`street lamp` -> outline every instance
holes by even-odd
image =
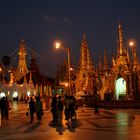
[[[70,96],[71,94],[71,88],[70,75],[70,48],[63,47],[62,45],[63,44],[59,42],[55,42],[55,48],[58,49],[62,48],[63,49],[67,51],[67,56],[68,70],[68,92]]]

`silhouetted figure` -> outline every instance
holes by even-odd
[[[97,114],[99,113],[98,107],[99,97],[96,92],[94,95],[93,102],[94,102],[94,106],[95,112],[94,110],[95,114]]]
[[[64,104],[65,108],[64,112],[65,116],[65,120],[68,121],[65,123],[68,123],[69,119],[69,108],[70,100],[69,96],[66,95],[65,97]]]
[[[4,97],[0,100],[0,104],[1,114],[1,119],[4,120],[5,116],[5,110],[6,112],[5,105],[5,97]]]
[[[5,99],[5,119],[7,119],[8,121],[9,117],[9,102],[7,96]]]
[[[38,123],[40,123],[42,119],[42,115],[43,111],[42,103],[39,96],[36,97],[35,108],[37,117]]]
[[[51,110],[53,119],[52,120],[52,125],[55,126],[57,125],[58,112],[57,111],[57,99],[56,95],[53,95],[53,96],[51,104]]]
[[[58,116],[58,127],[61,128],[62,128],[63,124],[62,123],[62,118],[63,114],[62,116],[63,112],[63,103],[60,95],[58,98],[57,104]]]
[[[33,99],[33,97],[30,97],[29,105],[30,117],[30,122],[33,123],[35,110],[35,103]]]

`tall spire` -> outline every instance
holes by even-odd
[[[101,56],[99,56],[99,61],[98,70],[98,74],[101,75],[102,75],[102,69],[103,71],[102,66]]]
[[[108,66],[107,57],[106,49],[104,52],[104,71],[108,71],[109,70]]]
[[[120,22],[118,24],[118,34],[119,48],[119,56],[123,56],[126,55],[126,51],[124,47],[123,36],[122,26]]]
[[[83,41],[86,41],[86,33],[84,31],[83,36]]]
[[[92,70],[94,69],[93,66],[90,55],[88,45],[86,38],[86,34],[84,31],[83,36],[81,47],[80,62],[80,68],[85,69],[91,69],[89,70],[93,69]]]
[[[28,69],[26,63],[26,56],[25,58],[26,54],[26,48],[25,41],[22,39],[19,44],[19,50],[18,55],[19,53],[19,62],[15,75],[17,81],[21,79],[22,77],[28,73]]]
[[[81,62],[80,67],[86,69],[87,65],[87,56],[89,52],[88,51],[88,47],[86,39],[86,35],[87,34],[83,33],[83,37],[81,47],[81,57],[80,64]]]
[[[118,59],[120,53],[119,50],[120,52],[119,45],[119,40],[117,36],[116,46],[117,48],[117,57]]]
[[[80,62],[79,69],[76,75],[76,92],[83,91],[93,93],[93,87],[91,86],[95,85],[93,83],[93,75],[94,73],[95,75],[94,70],[93,64],[91,59],[89,50],[87,41],[86,36],[86,35],[84,32],[83,34],[81,46],[80,55]]]
[[[113,55],[112,56],[112,67],[114,67],[116,63]]]

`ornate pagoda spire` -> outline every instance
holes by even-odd
[[[124,47],[123,36],[123,32],[121,23],[119,21],[118,28],[118,34],[119,48],[119,56],[125,56],[126,55],[126,51]]]
[[[80,70],[81,68],[84,69],[92,69],[93,70],[94,69],[93,66],[90,55],[87,41],[86,37],[86,33],[84,31],[83,36],[81,47],[80,62]]]
[[[87,59],[88,51],[88,47],[86,39],[86,35],[84,32],[81,46],[81,58],[80,63],[81,61],[80,66],[81,68],[86,69],[87,67]]]
[[[102,65],[101,56],[99,56],[99,61],[98,70],[98,74],[101,75],[102,75],[103,69]]]
[[[90,55],[87,41],[86,36],[85,32],[84,34],[83,32],[82,44],[81,42],[80,56],[80,60],[79,69],[76,75],[75,86],[76,84],[76,92],[83,91],[93,93],[93,76],[95,73],[94,66],[93,68],[93,63],[92,63]]]
[[[113,55],[112,56],[112,67],[114,67],[116,63]]]
[[[109,69],[107,59],[107,54],[105,49],[104,54],[104,66],[103,67],[104,71],[108,71]]]
[[[116,46],[117,48],[117,58],[118,58],[120,53],[119,52],[120,48],[119,50],[119,41],[117,36]]]
[[[19,80],[28,73],[28,69],[26,63],[26,56],[25,58],[26,54],[26,48],[25,41],[22,39],[19,44],[19,53],[18,51],[19,57],[19,61],[17,69],[15,75],[17,82]]]

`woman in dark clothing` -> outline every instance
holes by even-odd
[[[6,109],[5,103],[6,105],[5,97],[4,97],[0,100],[0,104],[1,114],[1,118],[2,120],[5,119],[5,114],[6,110],[5,107]]]
[[[30,122],[33,123],[35,110],[35,103],[32,97],[30,97],[29,105],[30,117]]]
[[[7,96],[5,99],[5,119],[8,120],[9,118],[9,102]]]
[[[42,103],[39,96],[36,96],[35,108],[37,117],[38,123],[41,123],[43,112],[43,108]]]
[[[63,103],[60,95],[58,98],[57,104],[58,118],[58,127],[61,128],[62,128],[63,124],[62,123],[63,109]]]
[[[52,109],[51,109],[53,120],[52,118],[52,123],[55,125],[57,122],[57,118],[58,114],[57,109],[57,98],[55,94],[52,99],[51,106]]]

